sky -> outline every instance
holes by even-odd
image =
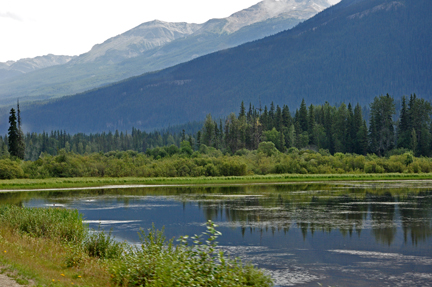
[[[78,55],[88,51],[95,45],[144,23],[155,19],[170,22],[202,23],[212,18],[225,18],[236,12],[249,7],[261,1],[259,0],[126,0],[119,1],[101,0],[0,0],[0,62],[34,57],[48,54],[63,55]],[[337,2],[340,0],[330,0],[329,2]]]

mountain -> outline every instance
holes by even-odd
[[[327,0],[265,0],[249,8],[222,19],[212,19],[203,24],[169,23],[157,20],[143,24],[93,47],[90,51],[75,58],[66,64],[41,70],[16,77],[0,84],[0,99],[3,105],[14,103],[19,96],[22,101],[44,99],[77,93],[144,73],[169,67],[215,51],[232,47],[286,30],[313,16],[330,5]]]
[[[370,103],[375,96],[388,93],[396,97],[415,93],[422,98],[431,99],[432,65],[432,0],[344,0],[292,29],[264,39],[207,55],[161,71],[145,74],[108,86],[72,96],[62,98],[40,106],[34,106],[22,112],[23,121],[27,123],[27,130],[37,131],[56,129],[65,129],[69,132],[93,132],[118,129],[123,130],[134,127],[147,130],[203,119],[209,113],[216,117],[225,116],[231,112],[237,112],[242,101],[253,104],[257,107],[261,104],[288,104],[292,110],[299,105],[302,98],[313,104],[349,102],[365,105]]]
[[[34,57],[36,58],[27,58],[16,61],[0,62],[0,82],[14,77],[45,68],[57,65],[62,65],[67,63],[73,59],[73,56],[67,56],[57,55],[47,54],[49,55]]]

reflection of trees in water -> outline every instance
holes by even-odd
[[[168,196],[184,203],[197,202],[202,209],[206,219],[226,221],[232,223],[232,227],[240,227],[242,234],[249,232],[288,232],[294,223],[301,231],[304,238],[319,231],[329,233],[336,229],[344,236],[360,235],[369,214],[371,219],[372,233],[377,241],[383,244],[390,245],[394,242],[397,230],[394,222],[400,218],[406,244],[410,239],[413,245],[432,237],[432,191],[426,191],[408,187],[391,188],[391,185],[384,189],[378,184],[374,184],[372,188],[361,186],[347,187],[342,183],[337,185],[314,183],[311,184],[263,185],[240,186],[162,187],[123,189],[112,189],[90,190],[0,193],[0,202],[21,205],[35,198],[46,199],[53,202],[67,204],[77,199],[92,197],[97,198],[100,205],[105,201],[112,202],[113,196],[118,203],[122,203],[126,206],[134,201],[134,196]],[[246,197],[234,197],[237,195],[246,195]],[[391,203],[403,202],[399,205]],[[228,196],[235,195],[225,198],[220,196]]]
[[[424,241],[428,238],[432,236],[432,191],[425,192],[420,192],[415,196],[408,194],[400,199],[406,202],[409,202],[409,205],[400,206],[400,211],[402,226],[404,237],[405,243],[407,243],[409,234],[413,245],[417,245],[419,241]]]
[[[395,218],[395,204],[390,204],[396,201],[396,198],[392,196],[390,192],[387,192],[382,195],[377,195],[367,194],[366,198],[370,203],[370,210],[372,222],[372,233],[377,241],[383,244],[391,245],[396,235],[397,229],[394,224]]]
[[[218,220],[230,222],[233,227],[240,227],[243,235],[248,229],[252,232],[277,232],[281,231],[288,232],[292,224],[296,224],[301,231],[304,239],[318,231],[329,233],[336,229],[344,236],[351,236],[355,233],[360,235],[369,214],[371,222],[371,231],[377,242],[391,246],[394,241],[397,232],[396,221],[400,216],[406,243],[409,234],[414,245],[420,240],[425,240],[432,236],[432,192],[406,193],[401,196],[393,195],[389,192],[380,193],[373,190],[368,190],[361,196],[349,194],[330,196],[297,195],[293,196],[288,193],[271,194],[261,197],[252,197],[224,199],[208,197],[204,200],[199,202],[199,206],[202,210],[207,220]]]

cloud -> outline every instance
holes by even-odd
[[[0,13],[0,18],[7,18],[12,19],[18,21],[23,21],[22,18],[15,14],[8,12],[5,13],[1,12]]]

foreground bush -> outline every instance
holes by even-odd
[[[121,286],[218,286],[273,286],[270,278],[257,269],[250,265],[243,266],[240,261],[226,258],[222,251],[217,251],[216,238],[220,234],[215,228],[216,226],[210,220],[207,224],[207,231],[200,236],[192,237],[193,245],[188,247],[188,236],[181,237],[177,246],[173,245],[173,240],[167,241],[162,231],[155,230],[154,226],[148,233],[141,231],[141,246],[129,249],[123,260],[119,260],[109,268],[114,282]]]

